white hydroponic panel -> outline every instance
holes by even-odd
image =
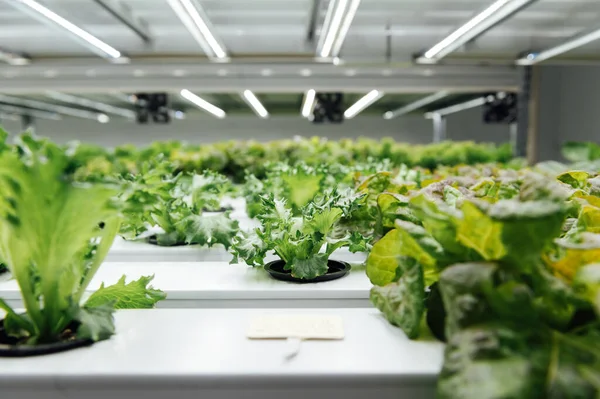
[[[240,264],[231,265],[226,262],[206,262],[202,263],[180,262],[108,262],[103,264],[88,288],[88,295],[99,288],[102,282],[109,285],[117,282],[122,275],[127,275],[127,281],[135,280],[142,276],[154,275],[153,286],[167,292],[167,299],[159,303],[158,307],[171,308],[250,308],[254,307],[275,308],[314,307],[318,308],[337,307],[371,307],[369,300],[369,292],[372,285],[367,277],[363,266],[355,265],[350,273],[341,279],[318,283],[295,283],[279,281],[272,278],[261,268],[254,268]],[[20,293],[15,280],[0,282],[0,297],[6,300],[13,307],[22,307]]]
[[[214,399],[306,399],[362,399],[435,398],[436,379],[443,361],[443,345],[437,342],[410,341],[400,330],[392,326],[374,309],[161,309],[153,310],[119,311],[116,315],[117,334],[109,340],[69,352],[25,359],[5,359],[0,362],[0,390],[3,398],[36,399],[104,399],[108,398],[183,399],[193,398]],[[244,336],[252,319],[267,314],[335,315],[342,317],[346,339],[339,341],[303,341],[296,356],[288,357],[291,344],[283,340],[249,340]]]

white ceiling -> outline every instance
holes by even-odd
[[[365,62],[381,63],[386,61],[387,34],[391,35],[391,60],[396,61],[409,61],[414,54],[432,46],[479,11],[491,4],[491,0],[363,0],[345,42],[342,52],[343,59]],[[200,0],[217,33],[233,57],[282,56],[312,56],[316,45],[307,41],[307,34],[314,0]],[[202,51],[174,13],[165,0],[121,0],[136,17],[145,21],[154,40],[148,45],[92,0],[38,0],[49,8],[90,32],[114,47],[132,56],[187,56],[202,55]],[[595,27],[600,19],[600,0],[539,0],[532,5],[482,36],[464,53],[470,57],[496,57],[510,59],[527,50],[538,50],[558,44],[574,35]],[[93,56],[90,51],[64,33],[42,23],[9,4],[12,0],[4,0],[0,5],[0,47],[29,53],[34,59],[49,56]],[[600,50],[600,42],[574,51],[569,56],[596,56]],[[317,35],[327,7],[327,0],[320,0]]]

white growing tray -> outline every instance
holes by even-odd
[[[127,281],[135,280],[141,276],[156,275],[151,284],[167,293],[167,299],[159,303],[158,307],[173,308],[249,308],[255,307],[272,308],[282,308],[371,307],[369,300],[369,291],[372,286],[365,273],[363,265],[355,265],[350,273],[341,279],[318,283],[295,283],[279,281],[272,278],[261,268],[254,268],[240,264],[231,265],[226,262],[206,262],[202,263],[182,262],[109,262],[102,265],[89,287],[88,295],[100,287],[102,281],[109,285],[115,283],[123,275],[127,275]],[[0,281],[0,297],[6,300],[12,307],[22,307],[22,302],[16,280]]]
[[[443,360],[443,345],[437,342],[410,341],[400,330],[388,324],[376,309],[185,309],[150,310],[120,311],[116,314],[117,334],[109,340],[68,352],[33,358],[0,360],[0,391],[5,399],[104,399],[108,398],[183,399],[197,398],[208,399],[342,399],[396,399],[400,398],[419,399],[435,397],[435,383]],[[284,340],[247,340],[244,335],[252,317],[273,314],[337,315],[342,317],[346,338],[341,341],[307,341],[302,343],[296,357],[286,358],[291,346]]]

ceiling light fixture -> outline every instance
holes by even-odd
[[[418,63],[429,64],[435,63],[462,46],[478,37],[493,27],[535,2],[537,0],[497,0],[485,9],[431,48],[425,52],[417,60]]]
[[[52,91],[46,92],[46,96],[55,100],[80,106],[94,109],[104,113],[118,115],[132,120],[136,118],[136,112],[129,109],[117,107],[104,103],[64,93]]]
[[[167,0],[169,4],[193,37],[198,43],[209,58],[218,61],[226,61],[229,59],[224,46],[217,38],[214,33],[214,29],[202,7],[196,0]]]
[[[0,48],[0,60],[9,64],[15,66],[29,65],[31,62],[31,58],[24,54],[20,53],[13,52],[5,49]]]
[[[453,114],[458,112],[474,108],[481,106],[487,103],[489,99],[486,97],[481,97],[475,99],[458,104],[427,113],[425,114],[425,118],[430,119],[434,118],[436,114],[442,116]]]
[[[5,94],[0,94],[0,102],[43,110],[84,119],[97,120],[104,119],[105,114],[69,107],[23,98],[4,95]]]
[[[383,114],[383,119],[391,119],[408,114],[409,113],[441,99],[449,95],[449,93],[445,91],[441,91],[436,93],[418,100],[412,103],[408,104],[393,111],[389,111]]]
[[[249,90],[244,90],[243,95],[244,99],[258,116],[264,119],[269,118],[269,113],[253,92]]]
[[[333,57],[334,61],[339,54],[352,22],[360,4],[360,0],[332,0],[329,5],[317,47],[317,52],[321,58]]]
[[[201,98],[190,91],[186,89],[182,89],[180,93],[181,96],[195,105],[200,108],[219,118],[225,118],[226,114],[225,111]]]
[[[384,93],[377,90],[372,90],[364,96],[358,100],[344,112],[344,116],[346,119],[350,119],[356,116],[362,111],[382,97],[383,97]]]
[[[309,118],[313,110],[315,105],[316,95],[316,90],[312,89],[311,89],[306,92],[306,93],[304,97],[304,100],[301,112],[301,115],[306,118]]]
[[[595,41],[600,40],[600,28],[591,32],[578,36],[559,45],[537,53],[529,53],[527,56],[517,60],[516,65],[533,65],[556,56],[570,51],[579,47],[581,47]]]
[[[96,53],[105,58],[123,61],[124,58],[121,52],[69,21],[37,2],[33,0],[13,0],[10,3],[24,10],[45,23],[52,23],[53,26],[57,26],[72,34],[74,38],[78,40],[87,47]]]

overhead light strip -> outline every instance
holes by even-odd
[[[228,59],[228,55],[223,44],[219,41],[214,33],[214,29],[204,11],[198,2],[194,0],[168,0],[168,3],[194,38],[202,48],[209,58],[221,61]]]
[[[265,119],[269,117],[269,113],[260,101],[253,92],[249,90],[245,90],[243,93],[243,97],[257,115],[262,118]]]
[[[484,33],[488,30],[538,0],[497,0],[474,17],[424,53],[422,57],[418,58],[416,62],[425,63],[434,63],[438,61]]]
[[[32,15],[45,23],[50,22],[54,25],[59,27],[67,31],[93,51],[103,57],[116,60],[124,58],[121,52],[69,21],[37,2],[33,0],[14,0],[10,2],[16,6],[26,6],[25,11],[33,11]]]
[[[226,114],[222,109],[210,103],[196,95],[187,89],[183,89],[180,93],[182,97],[189,101],[201,109],[202,109],[219,118],[225,118]]]
[[[579,36],[559,45],[537,53],[529,53],[527,56],[516,61],[517,65],[533,65],[583,46],[598,40],[600,40],[600,29],[590,32]]]
[[[385,94],[377,90],[372,90],[364,96],[358,100],[344,112],[344,116],[346,119],[350,119],[354,117],[371,105],[379,99]]]
[[[132,120],[136,118],[136,112],[128,109],[116,107],[109,104],[104,103],[64,93],[52,91],[49,91],[45,94],[50,98],[59,101],[93,109],[110,114],[118,115]]]
[[[341,51],[341,49],[346,38],[347,34],[359,7],[361,0],[351,0],[351,3],[345,16],[342,24],[337,35],[337,37],[333,46],[331,54],[332,57],[338,57]]]
[[[8,113],[15,114],[23,116],[30,116],[36,118],[52,120],[62,120],[61,115],[55,112],[36,110],[28,108],[15,106],[12,105],[0,104],[0,112],[4,113]]]
[[[350,27],[359,7],[361,0],[331,0],[321,31],[317,48],[317,54],[322,58],[338,57]]]
[[[316,95],[316,90],[312,89],[311,89],[306,92],[306,93],[304,97],[304,101],[301,112],[301,115],[306,118],[309,118],[313,110],[315,105]]]
[[[94,120],[104,123],[108,121],[109,119],[107,115],[103,113],[98,113],[54,104],[17,97],[8,96],[0,93],[0,102],[16,105],[34,108],[80,118]]]
[[[436,114],[437,115],[444,116],[456,113],[481,106],[488,102],[488,98],[484,97],[479,98],[475,99],[469,101],[451,106],[434,111],[426,113],[424,118],[430,119],[434,118]]]
[[[392,119],[401,116],[405,115],[441,99],[449,95],[448,91],[441,91],[431,95],[404,106],[393,111],[389,111],[383,114],[384,119]]]

